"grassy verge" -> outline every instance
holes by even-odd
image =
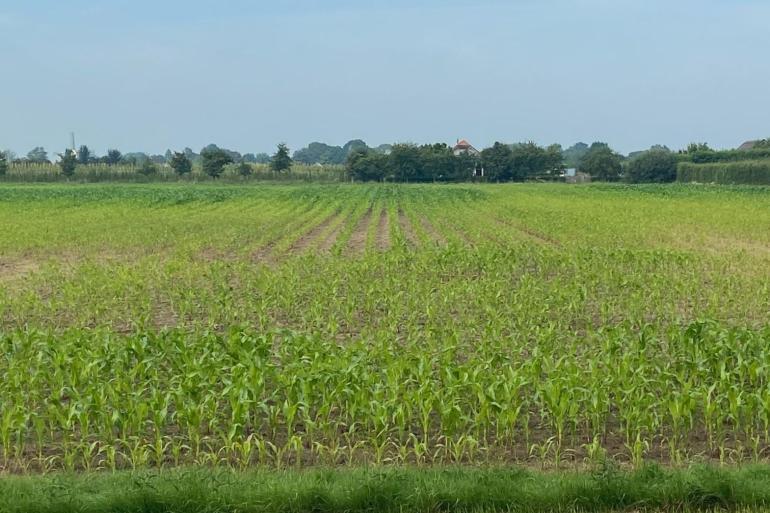
[[[185,512],[319,512],[483,512],[516,511],[538,512],[553,511],[681,510],[690,511],[724,509],[754,511],[765,510],[770,502],[770,466],[754,466],[739,469],[725,470],[698,466],[685,470],[668,470],[653,466],[630,474],[613,470],[588,473],[540,473],[515,469],[359,469],[237,473],[207,469],[183,469],[165,472],[0,477],[0,511],[26,513]]]

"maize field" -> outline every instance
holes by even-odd
[[[202,465],[235,468],[364,465],[526,464],[559,468],[610,459],[635,467],[652,460],[676,466],[698,461],[733,463],[768,460],[770,443],[770,190],[759,188],[536,184],[482,185],[219,185],[215,184],[3,185],[0,193],[0,471],[14,473]]]

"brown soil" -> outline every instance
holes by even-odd
[[[340,234],[344,229],[350,219],[351,215],[347,215],[342,221],[338,223],[324,239],[319,246],[319,250],[326,253],[330,252],[334,246],[338,239]]]
[[[28,259],[20,259],[18,260],[4,260],[0,261],[0,283],[12,282],[21,279],[30,274],[38,270],[40,266],[38,262]]]
[[[427,217],[421,217],[420,222],[424,230],[432,240],[436,242],[441,245],[446,245],[446,240],[444,236],[440,233],[430,221]]]
[[[408,218],[403,211],[404,210],[399,209],[398,214],[398,219],[401,230],[406,240],[409,247],[414,248],[418,246],[418,238]]]
[[[320,223],[313,227],[296,241],[292,245],[288,251],[292,254],[303,253],[314,246],[327,228],[334,220],[338,216],[339,212],[336,212],[329,216]]]
[[[363,253],[366,247],[367,232],[372,216],[372,208],[370,207],[364,215],[358,222],[352,233],[348,242],[347,251],[348,253],[357,254]]]
[[[389,249],[391,245],[390,234],[390,229],[387,210],[383,209],[380,214],[377,230],[376,244],[378,250],[385,251]]]

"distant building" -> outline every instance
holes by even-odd
[[[757,140],[754,140],[745,142],[740,146],[738,148],[739,151],[748,151],[754,149],[754,148],[759,141]]]
[[[453,155],[458,156],[464,154],[475,156],[479,156],[480,152],[474,147],[465,139],[462,139],[457,141],[456,145],[453,148]]]
[[[589,174],[577,171],[576,171],[574,175],[565,175],[565,182],[570,184],[589,183],[591,182],[591,177]]]

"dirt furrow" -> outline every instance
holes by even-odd
[[[371,221],[372,215],[373,215],[371,206],[364,215],[358,222],[351,235],[347,245],[347,253],[356,254],[360,254],[364,252],[366,248],[366,244],[368,227]]]
[[[378,251],[386,251],[391,247],[390,226],[389,224],[388,213],[386,209],[382,209],[381,211],[377,229],[376,244]]]
[[[398,209],[398,219],[401,230],[406,240],[409,247],[414,248],[418,246],[418,238],[416,233],[410,221],[402,209]]]
[[[331,225],[340,212],[337,211],[326,218],[320,223],[314,226],[291,245],[288,252],[291,254],[303,253],[314,245],[329,225]]]

